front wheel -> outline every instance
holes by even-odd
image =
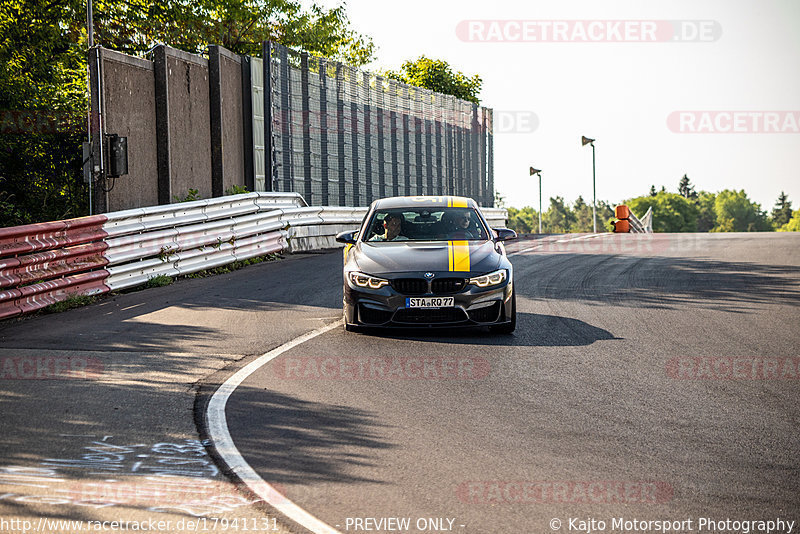
[[[514,332],[516,325],[516,294],[515,290],[512,290],[512,301],[510,322],[503,324],[489,327],[489,332],[496,334],[510,334]]]

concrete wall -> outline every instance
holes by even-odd
[[[220,63],[221,71],[222,121],[223,171],[223,191],[234,185],[245,186],[244,147],[244,132],[242,72],[241,58],[221,48],[221,59]]]
[[[128,138],[129,154],[128,174],[115,179],[106,189],[113,185],[109,192],[96,191],[96,206],[102,211],[114,211],[137,207],[158,204],[156,145],[156,120],[154,103],[153,62],[104,49],[99,49],[102,67],[104,132],[108,134],[115,134]]]
[[[170,162],[171,194],[180,198],[185,197],[189,189],[197,189],[202,198],[212,197],[211,178],[211,137],[208,62],[205,58],[167,47],[167,96],[169,100],[169,140]]]
[[[160,45],[153,51],[153,62],[97,47],[90,52],[92,85],[93,137],[99,141],[100,125],[104,134],[115,134],[128,138],[128,174],[115,179],[103,178],[97,182],[95,210],[103,212],[170,203],[187,195],[189,189],[197,189],[201,198],[219,196],[232,185],[245,185],[242,61],[240,57],[220,47],[211,47],[216,53],[216,70],[212,70],[208,59]],[[98,76],[101,82],[98,92]]]

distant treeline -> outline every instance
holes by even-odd
[[[765,231],[800,231],[800,210],[792,211],[792,204],[785,193],[781,192],[772,211],[768,213],[757,203],[750,200],[744,190],[725,190],[715,193],[703,191],[696,192],[685,174],[678,186],[678,192],[668,192],[663,186],[659,192],[653,185],[649,194],[625,200],[619,203],[628,205],[634,214],[641,217],[652,207],[653,213],[653,231],[658,232],[742,232]],[[550,206],[542,215],[542,233],[576,233],[592,231],[592,208],[580,196],[571,207],[560,197],[550,198]],[[508,226],[520,233],[534,233],[538,231],[538,212],[529,206],[519,209],[508,207]],[[598,231],[608,231],[614,218],[613,205],[601,200],[597,205]],[[497,198],[502,204],[502,197]]]

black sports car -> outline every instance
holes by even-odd
[[[513,287],[513,268],[506,255],[503,241],[516,238],[516,232],[503,228],[491,229],[474,201],[468,198],[445,196],[388,197],[373,202],[359,230],[354,232],[343,232],[336,236],[337,241],[344,243],[344,289],[343,308],[346,329],[352,331],[359,327],[484,326],[497,333],[512,333],[516,323],[515,293]]]

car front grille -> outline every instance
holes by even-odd
[[[398,292],[405,295],[421,295],[428,292],[428,283],[425,279],[407,278],[402,278],[400,279],[396,279],[391,282],[392,287]]]
[[[394,316],[394,322],[413,324],[426,324],[455,323],[464,321],[467,317],[461,308],[435,308],[431,309],[417,308],[410,308],[408,309],[401,309],[396,312]]]
[[[490,306],[467,311],[470,319],[476,322],[486,323],[491,322],[496,322],[499,318],[501,302],[497,301]]]
[[[466,279],[460,278],[445,278],[441,279],[436,279],[432,281],[432,292],[435,294],[455,293],[461,291],[466,285]]]
[[[421,278],[403,278],[396,279],[391,282],[392,287],[398,292],[405,295],[422,295],[428,293],[428,281]],[[436,279],[431,282],[431,292],[438,295],[445,294],[456,293],[466,288],[467,280],[463,278],[443,278],[441,279]]]

